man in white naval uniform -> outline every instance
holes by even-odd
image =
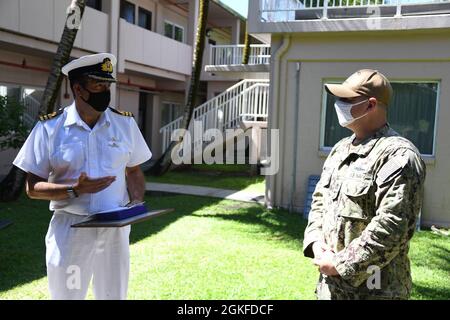
[[[62,72],[69,77],[71,87],[75,100],[73,104],[54,113],[41,117],[12,164],[27,172],[26,188],[29,198],[50,200],[50,210],[54,212],[46,237],[46,259],[49,288],[52,299],[84,299],[91,279],[96,299],[126,299],[129,274],[129,240],[130,226],[119,228],[71,228],[71,225],[85,219],[87,215],[101,211],[143,201],[145,189],[145,179],[139,165],[151,158],[151,153],[131,113],[116,110],[109,107],[110,97],[110,82],[116,82],[112,72],[117,59],[111,54],[104,53],[80,57],[63,67]]]

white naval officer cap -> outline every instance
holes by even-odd
[[[112,54],[108,53],[100,53],[98,54],[86,55],[72,61],[65,65],[62,69],[62,73],[72,79],[76,77],[82,76],[86,76],[93,79],[101,81],[116,82],[116,79],[114,78],[113,71],[117,61],[116,57]]]

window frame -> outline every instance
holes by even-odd
[[[164,107],[167,105],[171,109],[170,112],[171,113],[174,111],[174,108],[182,108],[182,103],[178,102],[165,100],[161,102],[161,113],[163,112]],[[161,114],[161,126],[164,126],[177,119],[179,117],[173,117],[173,119],[168,122],[169,123],[163,124],[162,120],[162,114]],[[174,114],[171,114],[172,117]]]
[[[20,93],[21,99],[23,98],[23,94],[25,89],[29,89],[43,91],[45,90],[45,87],[36,86],[32,85],[11,83],[5,82],[0,82],[0,86],[11,87],[18,88],[20,89]]]
[[[152,11],[145,8],[139,6],[138,8],[138,12],[136,21],[137,23],[136,25],[144,29],[149,31],[153,31],[153,13]],[[140,24],[140,16],[141,12],[143,12],[149,16],[150,16],[150,29],[146,28],[147,27],[142,27]]]
[[[394,83],[428,83],[437,84],[436,100],[435,109],[436,107],[435,114],[433,134],[432,154],[420,154],[425,158],[434,159],[436,154],[436,145],[437,131],[438,117],[440,110],[441,81],[440,79],[396,79],[389,82]],[[326,92],[324,84],[329,83],[342,83],[346,78],[323,78],[322,81],[322,103],[321,110],[320,129],[320,133],[319,152],[327,154],[331,151],[332,147],[324,145],[325,135],[326,112],[327,110],[326,106],[328,93]]]
[[[19,88],[20,90],[21,96],[22,94],[22,90],[24,89],[22,89],[20,84],[9,83],[5,82],[0,82],[0,87],[8,87]]]
[[[24,103],[24,94],[26,89],[29,89],[41,91],[43,95],[45,88],[45,87],[36,86],[32,85],[12,83],[4,82],[0,82],[0,87],[8,87],[15,88],[19,89],[19,101],[17,101],[23,105],[25,109],[25,113],[27,113],[30,111],[26,105]],[[23,116],[22,120],[25,124],[26,122]],[[38,115],[36,112],[36,116]]]
[[[169,20],[164,20],[164,36],[169,38],[178,42],[185,43],[185,28],[182,26],[172,22]],[[175,39],[175,27],[177,27],[181,29],[182,31],[182,41]],[[172,37],[170,37],[165,34],[165,30],[166,24],[168,24],[172,26]]]
[[[136,11],[137,5],[134,3],[127,0],[121,0],[120,2],[119,15],[120,19],[122,19],[126,21],[126,22],[131,24],[136,25]],[[126,3],[132,5],[134,9],[133,12],[133,22],[129,22],[129,21],[122,17],[122,13],[123,3]]]
[[[86,3],[86,7],[88,7],[95,10],[103,12],[103,1],[101,0],[95,0],[95,6],[92,6],[88,4],[88,1],[90,0],[87,0]]]

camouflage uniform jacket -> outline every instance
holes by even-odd
[[[386,125],[371,137],[356,146],[351,145],[355,135],[345,138],[335,145],[325,162],[321,176],[314,192],[308,225],[305,231],[304,244],[304,255],[313,258],[312,244],[316,241],[324,241],[335,253],[333,263],[340,276],[331,277],[321,274],[316,291],[318,299],[407,299],[410,295],[412,284],[408,254],[410,240],[414,233],[417,217],[422,206],[424,181],[426,168],[419,152],[413,144]],[[380,278],[379,289],[367,285],[373,274],[373,266],[378,267]]]

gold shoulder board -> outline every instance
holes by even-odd
[[[122,111],[109,107],[110,110],[115,113],[123,116],[134,117],[133,113],[128,111]]]
[[[57,111],[49,114],[39,116],[39,120],[42,121],[44,121],[52,119],[62,114],[63,112],[63,108],[62,108]]]

